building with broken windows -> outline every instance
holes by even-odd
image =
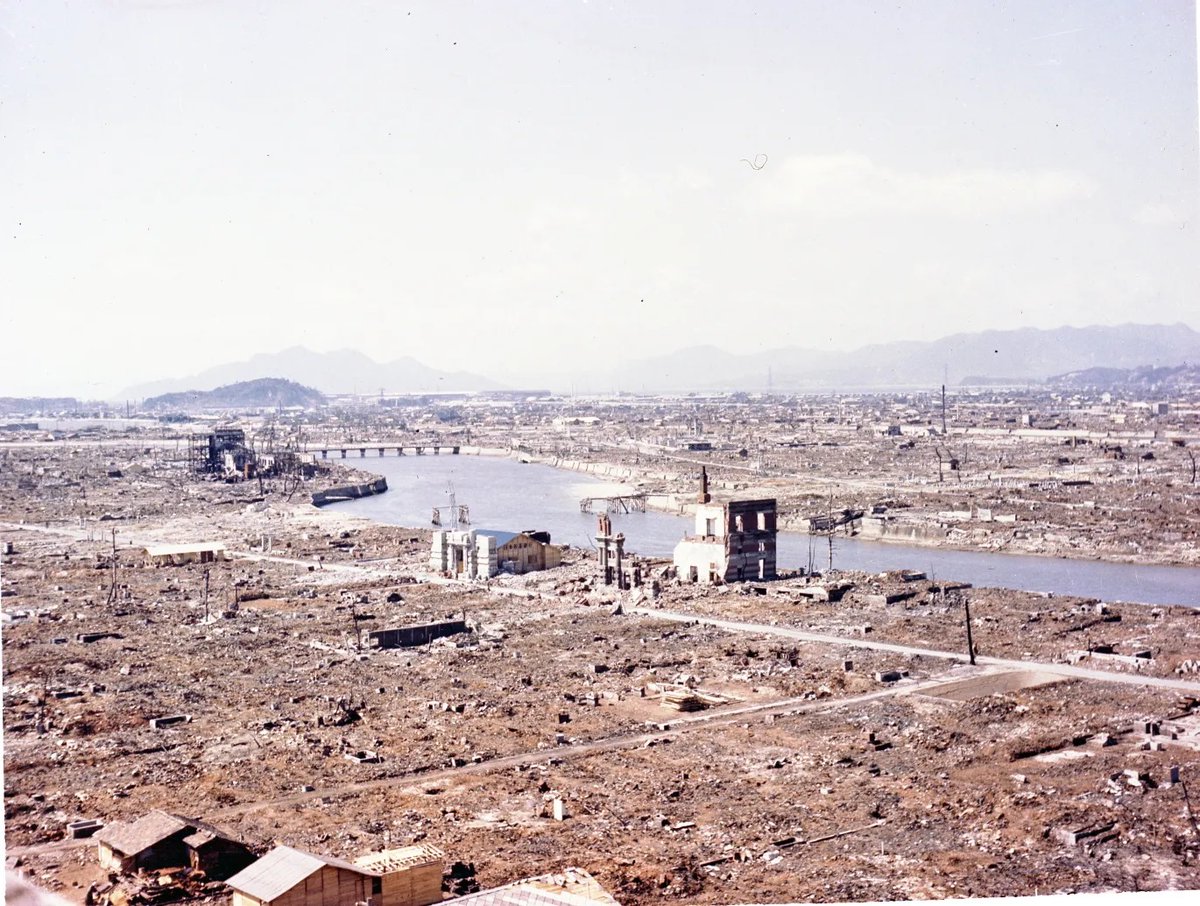
[[[710,584],[755,580],[776,579],[777,517],[776,500],[771,498],[715,504],[707,501],[698,504],[695,517],[695,533],[676,544],[673,560],[679,578],[686,581]]]

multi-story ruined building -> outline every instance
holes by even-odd
[[[674,563],[679,577],[685,581],[709,583],[776,579],[777,519],[776,499],[771,498],[728,502],[724,504],[712,503],[708,490],[706,473],[702,471],[700,495],[695,518],[695,534],[679,542],[674,551]]]

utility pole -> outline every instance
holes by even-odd
[[[209,592],[210,570],[207,566],[204,571],[204,582],[203,599],[205,614],[205,621],[207,624],[209,617]]]
[[[833,567],[833,535],[834,529],[832,517],[833,491],[831,487],[830,491],[827,509],[827,518],[828,522],[827,526],[828,544],[828,571],[832,571]]]
[[[975,650],[973,644],[972,630],[968,596],[963,593],[962,598],[964,609],[966,626],[967,646],[970,666],[976,665]]]
[[[941,418],[942,422],[943,436],[947,436],[946,407],[946,386],[944,382],[941,388]]]
[[[361,641],[358,617],[354,598],[351,596],[349,600],[352,624],[356,650],[361,651]]]
[[[112,534],[112,556],[111,554],[112,566],[111,583],[108,598],[108,603],[111,604],[115,603],[117,590],[117,553],[116,540],[117,530],[115,527],[111,530]]]

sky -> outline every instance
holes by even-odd
[[[1000,327],[1183,322],[1200,329],[1196,16],[1194,2],[994,0],[723,2],[309,2],[305,0],[0,0],[0,395],[58,394],[106,398],[126,387],[298,345],[321,351],[353,347],[382,362],[411,355],[432,366],[516,380],[709,344],[737,353],[787,346],[834,349]]]

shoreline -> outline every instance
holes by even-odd
[[[1017,549],[967,544],[950,539],[938,539],[867,537],[860,533],[850,534],[839,532],[833,537],[850,539],[863,544],[877,544],[895,548],[940,549],[987,555],[1025,556],[1051,560],[1062,560],[1132,566],[1138,565],[1189,570],[1200,569],[1200,556],[1194,561],[1122,552],[1083,554],[1072,548],[1057,545],[1049,550]],[[563,471],[609,479],[636,489],[636,483],[660,477],[664,480],[673,480],[679,477],[668,473],[644,471],[638,472],[629,467],[610,463],[584,461],[501,448],[461,446],[457,455],[487,457],[545,466]],[[691,515],[691,505],[670,494],[647,494],[647,509],[682,518]],[[781,533],[825,539],[826,535],[813,533],[781,521]],[[355,465],[339,462],[347,468],[380,477]]]

